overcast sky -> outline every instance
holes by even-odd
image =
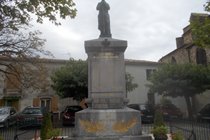
[[[207,0],[174,0],[176,1],[168,0],[105,0],[109,4],[111,8],[109,12],[110,17],[112,38],[126,40],[128,41],[128,47],[125,53],[125,58],[130,59],[154,61],[158,61],[162,57],[176,48],[175,38],[181,36],[183,32],[183,28],[189,24],[190,13],[195,12],[204,13],[203,5]],[[42,37],[48,40],[45,45],[45,48],[53,53],[56,59],[68,59],[72,57],[76,59],[86,59],[87,55],[84,49],[84,41],[98,38],[100,33],[97,28],[98,24],[97,20],[98,12],[96,9],[97,4],[101,0],[74,0],[78,11],[75,19],[62,20],[62,26],[56,26],[49,22],[45,22],[41,25],[36,25],[34,26],[43,33]]]

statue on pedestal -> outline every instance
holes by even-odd
[[[107,1],[103,0],[100,2],[99,2],[96,9],[99,10],[98,21],[98,28],[100,31],[101,32],[100,37],[111,37],[110,24],[110,19],[108,11],[110,8],[109,4],[105,2]]]

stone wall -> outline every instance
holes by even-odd
[[[168,54],[162,58],[161,57],[160,62],[167,63],[172,63],[173,59],[175,59],[176,63],[181,63],[179,64],[187,63],[189,62],[189,58],[187,49],[186,49],[182,47],[183,48],[177,48],[179,49],[175,50],[172,52]]]
[[[171,63],[176,62],[174,63],[180,64],[189,63],[198,64],[199,58],[197,57],[197,53],[198,49],[202,49],[194,45],[193,44],[193,43],[190,26],[188,26],[183,29],[184,32],[181,38],[183,38],[183,43],[181,47],[180,42],[177,42],[177,47],[175,50],[164,56],[159,60],[159,62],[166,63]],[[210,91],[207,91],[204,93],[196,96],[195,101],[196,106],[195,110],[198,111],[202,108],[205,104],[210,103]],[[206,48],[205,47],[206,58],[207,62],[206,63],[208,66],[210,63],[210,49]],[[186,105],[182,107],[183,112],[185,109],[186,111]],[[179,99],[179,102],[183,102],[184,101]],[[177,100],[176,98],[174,101]],[[176,40],[179,41],[179,39]],[[191,16],[192,17],[193,13]],[[206,100],[207,99],[209,100]],[[176,102],[175,103],[176,105]]]

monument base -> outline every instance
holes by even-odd
[[[142,135],[141,121],[141,117],[140,112],[126,107],[127,108],[121,109],[106,109],[102,110],[92,109],[86,109],[76,113],[76,136],[73,138],[76,140],[151,140],[151,137],[149,136]]]
[[[76,137],[68,138],[68,140],[152,140],[152,137],[149,135],[142,135],[140,136],[120,136],[122,137],[116,136],[101,137]]]

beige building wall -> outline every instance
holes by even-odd
[[[148,102],[148,87],[146,87],[146,84],[148,84],[147,75],[147,70],[156,70],[158,65],[158,63],[156,62],[145,61],[137,60],[127,60],[126,63],[126,72],[130,73],[134,78],[133,82],[138,84],[138,87],[131,92],[129,93],[127,93],[127,97],[129,100],[130,101],[129,104],[136,103],[144,104]]]
[[[146,70],[149,69],[156,69],[158,64],[157,62],[144,61],[138,60],[127,60],[125,61],[126,65],[126,72],[130,73],[134,78],[134,82],[138,84],[138,87],[131,92],[126,94],[128,95],[127,96],[130,101],[130,103],[146,103],[148,99],[147,96],[148,88],[144,85],[148,82],[146,78]],[[18,104],[18,109],[19,111],[24,109],[25,107],[30,106],[40,106],[41,104],[41,99],[46,98],[51,100],[50,107],[51,107],[51,111],[56,112],[60,112],[68,105],[74,105],[79,104],[78,102],[73,100],[69,98],[62,99],[56,95],[55,91],[49,86],[46,91],[35,90],[31,88],[27,89],[22,89],[22,97],[19,99]],[[51,75],[58,69],[63,66],[69,61],[67,60],[63,60],[43,59],[45,60],[40,60],[40,64],[42,64],[46,69],[46,78],[48,83],[42,83],[47,85],[47,84],[51,85],[52,83],[50,76]],[[0,93],[0,104],[1,103],[3,106],[4,102],[1,102],[3,100],[2,98],[4,95],[3,91],[4,85],[4,79],[2,76],[0,79],[0,87],[2,87],[2,93]]]

